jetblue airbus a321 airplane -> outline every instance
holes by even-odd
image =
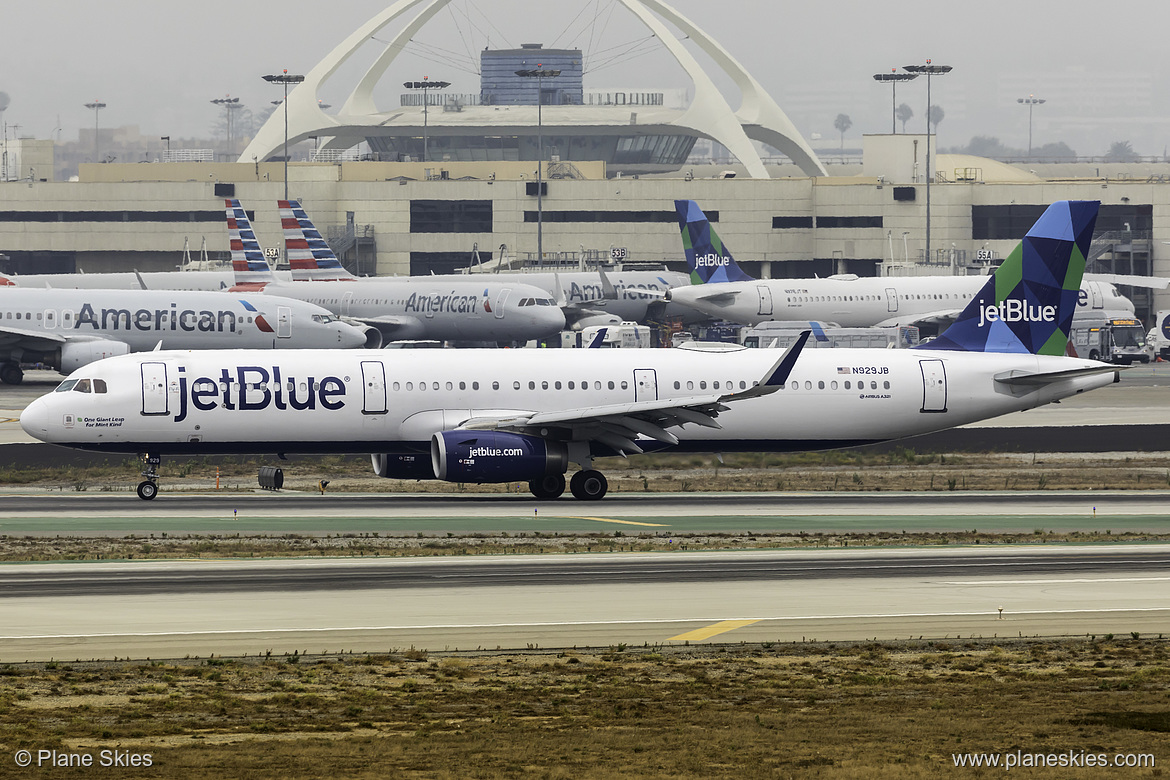
[[[29,405],[20,419],[23,429],[40,440],[74,448],[144,454],[148,466],[137,492],[145,500],[157,495],[157,464],[164,454],[371,452],[375,472],[385,477],[482,483],[526,481],[539,499],[561,496],[571,462],[581,466],[569,485],[578,499],[601,499],[608,482],[591,464],[596,457],[653,451],[785,451],[843,447],[914,436],[1057,401],[1117,381],[1115,366],[1063,356],[1098,207],[1097,202],[1060,202],[1050,207],[944,335],[921,350],[802,350],[808,332],[777,359],[775,351],[734,348],[718,352],[681,350],[403,350],[385,358],[366,352],[236,350],[211,353],[173,351],[115,357],[79,369],[55,390]]]

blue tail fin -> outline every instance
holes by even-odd
[[[936,339],[917,348],[922,349],[1064,355],[1099,207],[1098,201],[1060,201],[1051,205],[963,311],[957,320]]]
[[[692,284],[749,281],[754,280],[740,268],[721,241],[697,203],[689,200],[676,200],[675,204],[684,248]]]
[[[236,285],[262,286],[274,280],[273,274],[255,235],[246,212],[238,199],[226,199],[225,204],[225,213],[229,235],[232,263]]]

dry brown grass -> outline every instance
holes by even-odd
[[[0,667],[0,742],[6,762],[18,748],[92,752],[112,748],[151,753],[154,766],[131,772],[136,777],[178,778],[399,777],[738,777],[929,778],[952,772],[951,753],[971,751],[1062,751],[1139,752],[1170,760],[1169,645],[1162,640],[1099,638],[1063,641],[1022,640],[648,648],[495,655],[441,655],[410,651],[383,655],[24,665]],[[56,770],[53,777],[92,777],[95,770]],[[1124,770],[1127,777],[1159,775],[1160,771]],[[1060,776],[1018,769],[1011,776]],[[963,776],[994,776],[964,769]]]

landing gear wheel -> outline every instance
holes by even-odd
[[[555,474],[551,475],[547,475],[539,479],[529,481],[529,487],[530,491],[536,498],[543,499],[555,499],[560,497],[564,492],[566,485],[566,481],[563,474]]]
[[[0,382],[11,385],[18,385],[22,383],[23,379],[23,372],[19,365],[15,363],[5,363],[0,368]]]
[[[574,497],[581,500],[599,500],[606,495],[608,488],[608,481],[601,472],[594,470],[585,470],[577,473],[571,478],[570,489]]]
[[[158,491],[158,487],[156,483],[150,480],[145,480],[137,485],[137,493],[140,498],[144,500],[151,500],[155,498]]]

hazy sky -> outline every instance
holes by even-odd
[[[857,145],[862,133],[890,132],[890,87],[873,82],[872,74],[928,59],[955,67],[953,72],[932,82],[932,101],[947,113],[939,129],[941,146],[964,144],[975,134],[995,135],[1011,146],[1027,146],[1027,109],[1015,101],[1032,93],[1049,101],[1035,111],[1035,145],[1063,140],[1083,156],[1103,154],[1111,141],[1129,140],[1140,154],[1161,154],[1170,140],[1170,60],[1164,53],[1170,6],[1150,0],[1094,6],[1048,0],[984,0],[961,11],[943,2],[852,0],[788,3],[772,0],[673,0],[673,6],[722,43],[773,95],[805,135],[820,134],[828,146],[839,139],[832,120],[842,112],[854,122],[844,141]],[[10,2],[3,15],[5,34],[0,50],[0,89],[12,99],[3,122],[20,125],[19,134],[75,140],[80,127],[93,127],[94,114],[83,105],[96,99],[108,104],[99,117],[102,128],[137,124],[143,134],[207,139],[221,114],[209,100],[231,94],[258,114],[280,93],[260,77],[283,68],[303,74],[361,24],[390,4],[382,0],[325,3],[297,0],[268,4],[208,0],[183,6],[137,0]],[[587,87],[688,87],[686,75],[647,38],[648,32],[617,0],[453,0],[395,63],[383,81],[382,108],[396,106],[401,81],[427,75],[452,82],[451,92],[479,92],[474,66],[484,45],[500,48],[535,42],[585,50]],[[372,41],[319,97],[338,105],[381,48]],[[926,98],[923,78],[898,90],[898,98],[916,111],[908,130],[922,132]],[[386,41],[400,25],[394,24],[378,36]]]

